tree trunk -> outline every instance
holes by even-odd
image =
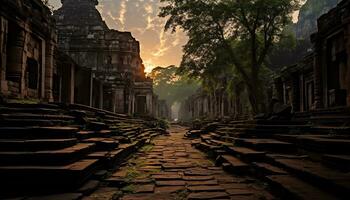
[[[263,110],[263,105],[262,107],[263,99],[263,88],[258,79],[257,76],[252,76],[252,80],[248,84],[248,93],[249,99],[252,109],[254,115],[261,113]]]

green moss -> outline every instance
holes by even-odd
[[[186,200],[189,193],[187,190],[180,190],[176,192],[175,200]]]
[[[138,187],[132,184],[130,185],[128,185],[122,188],[122,191],[125,193],[135,193],[135,192],[137,188]]]
[[[136,171],[135,167],[131,167],[127,169],[126,177],[125,178],[127,182],[130,182],[135,179],[141,176],[141,174],[137,169]]]
[[[155,145],[148,144],[150,145],[147,145],[143,147],[142,146],[141,152],[149,152],[153,150],[154,146]]]

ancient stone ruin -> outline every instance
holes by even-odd
[[[297,64],[285,68],[271,77],[271,83],[266,95],[270,103],[267,113],[254,116],[249,115],[240,83],[235,86],[238,93],[234,99],[229,99],[229,94],[220,88],[213,95],[200,90],[182,105],[181,119],[191,120],[191,127],[170,124],[157,118],[171,118],[171,112],[166,101],[160,100],[153,92],[153,81],[145,75],[143,62],[140,56],[140,44],[130,33],[109,29],[96,8],[98,0],[62,0],[62,7],[53,13],[39,0],[0,0],[0,7],[0,165],[0,199],[39,200],[173,200],[236,199],[252,200],[295,199],[349,199],[350,189],[350,136],[350,70],[349,65],[350,44],[348,39],[350,23],[350,1],[344,0],[318,20],[318,31],[310,37],[315,48]]]

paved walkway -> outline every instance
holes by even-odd
[[[154,139],[153,145],[147,146],[137,153],[133,159],[129,160],[128,164],[114,174],[113,177],[126,179],[128,185],[122,189],[123,193],[122,200],[142,200],[146,199],[153,200],[167,200],[174,199],[178,200],[185,199],[233,199],[237,200],[258,199],[274,199],[271,195],[264,190],[263,186],[253,179],[245,177],[238,177],[230,175],[223,171],[221,167],[218,167],[201,152],[193,148],[190,140],[186,140],[183,136],[186,131],[183,127],[177,126],[173,126],[170,130],[170,136],[162,136]]]

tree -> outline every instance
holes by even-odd
[[[195,93],[198,88],[198,83],[195,81],[191,81],[185,76],[181,76],[177,75],[178,68],[174,65],[166,67],[158,67],[154,68],[150,74],[150,76],[154,81],[154,92],[158,95],[160,99],[165,99],[171,106],[176,102],[180,103],[184,100],[189,96]]]
[[[260,73],[265,63],[267,55],[273,46],[282,36],[283,28],[291,22],[291,13],[298,9],[299,5],[299,0],[161,0],[165,5],[161,8],[160,17],[169,17],[164,29],[175,31],[179,28],[183,29],[187,34],[190,39],[184,48],[184,53],[180,69],[183,74],[187,74],[191,77],[195,77],[205,79],[208,71],[213,71],[213,68],[222,71],[221,67],[234,67],[237,75],[241,77],[246,85],[248,91],[250,104],[254,113],[258,113],[263,109],[262,100],[263,92],[262,88]],[[222,65],[215,65],[218,63]]]

